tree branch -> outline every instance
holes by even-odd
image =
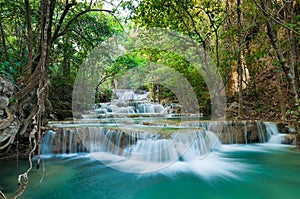
[[[85,37],[85,36],[75,29],[68,29],[71,31],[75,32],[77,34],[86,41],[92,46],[93,49],[94,47],[94,46],[92,42]]]
[[[2,199],[6,199],[6,198],[5,194],[0,191],[0,198]]]
[[[13,133],[10,137],[8,142],[4,145],[0,147],[0,150],[4,149],[12,143],[13,143],[15,136],[17,133],[16,131],[15,133]]]
[[[267,16],[271,19],[276,23],[281,26],[293,32],[297,35],[300,36],[300,33],[289,27],[284,24],[285,23],[278,20],[275,18],[263,8],[255,1],[257,0],[254,0],[255,5],[263,12],[265,16]]]
[[[98,82],[98,83],[96,87],[96,93],[100,92],[99,91],[99,88],[101,84],[105,82],[109,77],[112,77],[116,74],[110,74],[105,76]]]
[[[200,40],[200,42],[201,42],[204,49],[206,49],[206,46],[205,41],[201,36],[199,32],[197,31],[197,27],[193,18],[188,10],[184,10],[187,14],[192,22],[194,31]],[[186,27],[188,27],[187,25]]]
[[[63,22],[65,18],[68,13],[69,9],[77,4],[76,2],[74,3],[68,4],[68,0],[67,3],[67,5],[66,5],[62,15],[61,16],[59,20],[58,25],[57,25],[52,38],[53,39],[56,37],[60,30]]]
[[[92,11],[99,12],[103,12],[112,13],[112,11],[103,9],[89,9],[85,10],[77,14],[67,23],[65,27],[61,32],[56,34],[57,35],[53,35],[52,42],[52,43],[58,38],[62,36],[68,32],[66,31],[68,31],[71,24],[81,16],[89,12],[94,12]]]

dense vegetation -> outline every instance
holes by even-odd
[[[12,139],[1,141],[0,149],[4,152],[17,137],[38,137],[38,146],[45,126],[48,120],[62,120],[72,117],[72,88],[79,68],[95,47],[114,35],[120,35],[126,30],[155,27],[170,29],[184,34],[194,40],[213,61],[221,75],[225,86],[228,104],[227,119],[261,119],[291,121],[297,128],[299,119],[299,94],[300,2],[295,0],[256,0],[250,1],[232,0],[155,0],[111,1],[111,9],[103,9],[103,1],[49,0],[24,0],[8,1],[0,0],[0,76],[2,80],[12,82],[14,89],[13,94],[5,94],[1,87],[0,94],[9,98],[8,106],[1,106],[0,119],[0,130],[4,131],[14,123],[17,131],[6,131]],[[166,68],[159,66],[164,65],[177,71],[185,77],[192,86],[197,96],[201,110],[206,116],[211,113],[209,92],[206,83],[191,63],[173,52],[163,51],[155,49],[136,49],[118,58],[100,74],[95,92],[96,102],[109,101],[113,96],[112,89],[116,87],[115,82],[126,74],[131,80],[129,84],[131,88],[151,90],[153,100],[163,103],[176,102],[176,96],[167,88],[152,82],[151,75],[165,72]],[[151,74],[147,73],[150,63],[156,63],[155,67],[151,68]],[[125,18],[124,12],[131,13]],[[137,70],[141,76],[135,76]]]

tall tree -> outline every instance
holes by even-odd
[[[238,78],[239,96],[239,102],[238,113],[238,117],[240,117],[242,116],[243,100],[243,75],[242,56],[242,42],[243,44],[242,37],[242,21],[241,16],[242,18],[241,9],[241,0],[237,0],[237,17],[238,35],[238,54],[237,58],[238,66]]]
[[[277,86],[278,90],[280,107],[281,113],[281,118],[282,120],[286,120],[286,115],[285,100],[284,100],[281,86],[282,76],[281,71],[286,72],[284,73],[288,76],[289,67],[286,62],[286,60],[284,56],[282,51],[279,46],[278,41],[277,35],[274,28],[274,23],[270,17],[269,13],[270,13],[271,8],[272,4],[271,1],[267,0],[261,0],[261,10],[262,10],[265,17],[266,17],[266,21],[265,21],[267,28],[267,33],[269,37],[271,44],[274,49],[276,53],[276,56],[280,65],[279,71],[277,75]]]

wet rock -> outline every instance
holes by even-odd
[[[297,141],[297,134],[290,134],[286,135],[282,141],[282,144],[285,144],[296,145]]]
[[[9,104],[9,98],[5,96],[0,96],[0,109],[2,109],[6,108]]]
[[[72,118],[73,116],[72,110],[56,110],[55,115],[55,116],[57,119],[62,121],[63,120],[66,118]]]
[[[13,135],[15,135],[18,131],[20,129],[20,125],[17,119],[18,118],[14,118],[11,124],[6,128],[2,130],[1,129],[0,136],[0,143],[1,143],[6,140]]]
[[[289,129],[288,124],[284,123],[279,123],[277,124],[278,130],[280,133],[288,134],[289,133]]]
[[[220,137],[222,143],[231,144],[236,144],[255,143],[263,143],[267,141],[267,136],[265,128],[265,126],[262,122],[254,121],[226,121],[224,125],[222,132],[222,134]]]
[[[0,95],[3,96],[9,97],[13,95],[14,89],[14,85],[9,81],[1,77],[0,78]]]
[[[15,135],[18,131],[20,127],[20,125],[17,119],[18,118],[14,116],[14,112],[11,111],[11,108],[9,108],[9,111],[5,110],[4,109],[9,106],[9,96],[10,98],[13,94],[14,90],[14,85],[9,81],[4,78],[0,77],[0,124],[3,124],[2,128],[0,131],[0,145],[4,145],[1,143],[3,142],[10,138],[10,137]]]

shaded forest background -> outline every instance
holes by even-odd
[[[92,50],[103,41],[114,35],[122,34],[126,30],[144,27],[156,27],[167,28],[187,35],[197,42],[212,59],[221,74],[225,87],[228,103],[227,119],[268,120],[289,122],[298,129],[299,115],[299,94],[300,2],[295,0],[143,0],[105,1],[107,6],[103,7],[104,1],[48,0],[22,0],[8,1],[0,0],[0,122],[1,133],[0,148],[1,154],[6,153],[19,144],[26,146],[30,140],[37,139],[37,147],[39,147],[44,128],[49,120],[64,120],[72,117],[72,90],[78,69]],[[209,95],[206,83],[191,64],[176,54],[155,49],[137,50],[120,57],[111,65],[105,67],[105,73],[99,75],[99,82],[95,92],[97,102],[108,101],[113,98],[113,90],[116,80],[129,70],[135,70],[143,73],[151,62],[169,66],[184,75],[193,87],[197,96],[202,113],[209,116],[211,112]],[[130,87],[136,89],[145,89],[151,91],[153,100],[162,103],[176,102],[176,96],[167,89],[159,85],[151,84],[151,77],[132,76]],[[152,73],[164,73],[163,68],[155,67]],[[142,79],[147,83],[142,85],[137,83]]]

